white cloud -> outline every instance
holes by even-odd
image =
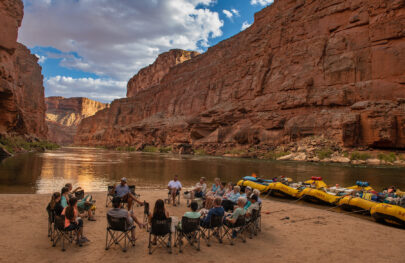
[[[233,13],[231,11],[224,9],[223,12],[227,18],[231,19],[233,17]]]
[[[250,1],[251,5],[259,5],[263,6],[268,5],[274,2],[274,0],[252,0]]]
[[[240,16],[239,11],[236,9],[231,9],[231,12],[236,16]]]
[[[241,29],[242,31],[251,26],[251,24],[250,24],[246,21],[244,21],[241,27]]]
[[[54,76],[56,77],[46,78],[44,82],[47,96],[79,97],[85,97],[96,100],[104,102],[109,102],[115,99],[124,97],[125,95],[126,81],[118,81],[110,79],[79,78],[75,78],[63,76]]]
[[[47,58],[45,56],[37,55],[39,54],[34,54],[38,59],[38,63],[40,64],[44,63]]]
[[[19,32],[19,41],[30,47],[38,46],[53,47],[63,52],[61,65],[67,67],[97,74],[104,78],[119,81],[127,81],[140,69],[152,63],[159,54],[173,48],[179,48],[189,50],[198,50],[199,45],[208,46],[209,38],[221,36],[223,23],[217,12],[210,11],[206,6],[215,3],[215,0],[138,0],[134,1],[90,0],[80,1],[74,0],[54,1],[48,0],[24,0],[25,6],[23,22]],[[69,55],[69,52],[76,52],[78,56]],[[125,94],[124,86],[121,94]]]

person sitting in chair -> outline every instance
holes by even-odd
[[[78,199],[77,207],[79,208],[79,211],[84,212],[84,211],[87,212],[88,220],[91,221],[96,221],[96,220],[93,215],[91,208],[93,205],[92,201],[91,203],[92,197],[91,195],[87,195],[82,199]],[[74,194],[78,191],[82,190],[82,188],[80,187],[78,187],[73,190],[72,191],[73,188],[71,183],[67,183],[64,188],[68,188],[68,192],[69,198],[74,197]]]
[[[128,228],[132,227],[134,222],[140,227],[138,228],[143,228],[144,226],[137,218],[134,214],[133,211],[128,211],[122,208],[121,205],[121,198],[117,196],[113,198],[112,202],[113,208],[108,211],[107,214],[115,218],[126,218]],[[135,241],[135,228],[131,228],[131,233],[132,241]]]
[[[195,197],[199,198],[203,198],[206,192],[207,188],[207,186],[205,182],[206,181],[205,177],[201,177],[199,182],[195,185],[195,187],[191,192],[191,199],[192,201]]]
[[[83,236],[83,223],[82,219],[78,216],[79,214],[77,206],[77,198],[73,197],[69,199],[69,206],[65,207],[61,214],[65,216],[65,230],[71,231],[73,230],[77,230],[77,243],[90,242],[87,238]]]
[[[169,218],[169,213],[165,208],[164,202],[162,199],[158,199],[155,203],[154,209],[152,214],[149,214],[149,221],[152,227],[152,220],[165,220]],[[153,244],[156,244],[156,237],[155,235],[153,242]]]
[[[245,215],[245,212],[244,207],[246,202],[246,198],[242,197],[239,197],[237,200],[237,207],[233,212],[232,214],[228,214],[225,218],[225,223],[228,224],[234,224],[237,220],[239,216],[244,215]]]
[[[249,217],[251,217],[252,213],[253,210],[257,210],[258,212],[259,208],[259,203],[257,202],[258,198],[256,195],[252,194],[249,199],[250,199],[251,205],[247,208],[246,212],[246,216]]]
[[[197,212],[198,207],[198,203],[194,201],[192,201],[190,205],[191,213],[190,211],[186,212],[185,211],[184,217],[191,218],[191,219],[200,218],[201,216],[200,212]]]
[[[222,201],[222,198],[220,197],[216,197],[214,200],[214,207],[210,209],[206,217],[201,220],[201,225],[204,226],[208,227],[210,224],[211,218],[213,215],[218,216],[224,216],[224,209],[221,205]]]
[[[132,208],[132,204],[134,201],[138,203],[142,207],[144,203],[140,201],[132,194],[128,185],[127,184],[127,180],[124,176],[120,181],[120,184],[114,186],[113,192],[115,192],[115,196],[120,197],[122,201],[127,202],[128,204],[128,211]]]
[[[169,193],[173,202],[173,206],[176,206],[175,202],[177,194],[178,195],[179,195],[182,188],[182,185],[178,179],[178,177],[179,176],[175,175],[173,180],[172,180],[168,183],[168,187]]]
[[[54,215],[60,216],[64,208],[61,204],[61,193],[57,192],[56,192],[54,193],[53,194],[51,200],[47,207],[47,210],[53,211],[56,214]]]
[[[61,204],[63,208],[67,207],[68,206],[69,198],[69,189],[67,187],[63,187],[61,190]]]
[[[223,207],[224,207],[225,211],[233,210],[234,207],[237,203],[238,198],[241,196],[240,193],[240,186],[238,186],[236,185],[231,193],[225,197],[222,203]]]

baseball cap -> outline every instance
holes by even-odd
[[[122,181],[127,182],[127,178],[126,177],[122,177],[120,181]]]

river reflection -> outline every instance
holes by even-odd
[[[293,162],[283,162],[211,157],[182,156],[167,154],[130,153],[91,148],[78,148],[66,147],[58,150],[42,153],[32,153],[20,155],[4,160],[0,165],[0,193],[50,193],[54,191],[60,191],[61,187],[67,182],[82,186],[86,191],[105,191],[107,185],[117,181],[124,176],[128,178],[130,184],[135,184],[141,188],[163,188],[174,174],[178,174],[184,186],[191,186],[202,176],[206,176],[211,183],[215,177],[219,177],[224,181],[237,182],[240,178],[253,172],[266,178],[282,175],[292,178],[297,181],[303,181],[312,176],[322,176],[327,184],[339,184],[345,186],[353,185],[357,180],[367,181],[377,189],[391,185],[396,185],[401,188],[405,189],[405,169],[401,168],[352,167],[348,165],[316,164]]]

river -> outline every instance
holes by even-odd
[[[205,176],[208,180],[210,185],[215,177],[219,177],[224,181],[236,182],[241,178],[254,172],[264,178],[270,178],[282,175],[290,177],[296,181],[303,181],[313,176],[322,176],[327,184],[339,184],[343,186],[353,185],[357,180],[367,181],[378,190],[391,185],[395,185],[401,189],[405,189],[405,169],[392,167],[364,167],[336,164],[271,161],[233,158],[164,154],[129,152],[123,152],[94,148],[64,147],[58,150],[41,153],[32,153],[22,154],[3,160],[0,164],[0,193],[49,193],[60,190],[63,185],[68,182],[79,185],[87,191],[105,191],[108,185],[118,181],[122,177],[127,177],[129,184],[135,184],[141,188],[164,188],[174,174],[178,174],[183,186],[188,187],[196,183],[201,176]]]

